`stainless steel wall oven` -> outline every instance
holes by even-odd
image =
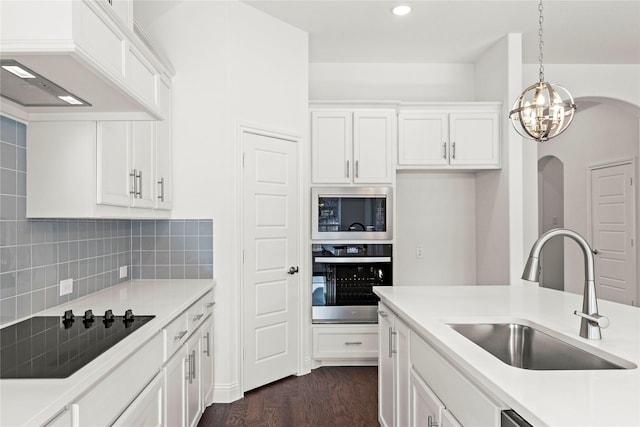
[[[379,299],[372,291],[372,286],[392,286],[392,244],[314,244],[312,248],[313,266],[312,295],[312,323],[377,323],[377,304]]]

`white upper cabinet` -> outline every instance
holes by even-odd
[[[27,195],[27,218],[165,218],[170,214],[167,210],[154,209],[158,193],[155,167],[156,153],[156,123],[152,121],[62,121],[58,122],[32,122],[27,129]]]
[[[469,103],[460,105],[448,105],[440,107],[431,106],[427,108],[402,110],[398,114],[399,135],[398,140],[398,169],[500,169],[500,105],[492,103]]]
[[[156,122],[155,149],[155,185],[156,191],[155,204],[155,208],[169,210],[172,208],[172,107],[171,88],[167,82],[163,79],[160,83],[160,96],[161,110],[165,120]]]
[[[311,116],[312,148],[312,182],[319,184],[372,184],[393,182],[393,142],[395,115],[392,110],[372,110],[313,110]]]
[[[62,0],[56,1],[35,0],[2,2],[0,33],[0,53],[4,59],[13,59],[91,104],[77,107],[59,106],[48,107],[36,106],[24,106],[11,102],[3,103],[3,109],[29,121],[76,120],[85,115],[93,119],[150,120],[163,119],[159,96],[161,77],[171,78],[175,72],[172,66],[139,30],[134,32],[132,0]]]

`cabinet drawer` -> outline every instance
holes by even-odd
[[[96,385],[78,401],[79,411],[79,426],[107,426],[113,423],[144,388],[162,367],[162,338],[158,333],[153,339],[139,350],[135,352],[103,380]]]
[[[207,315],[207,310],[205,300],[209,294],[207,294],[201,298],[192,305],[187,311],[187,317],[189,322],[188,327],[190,333],[196,330],[204,321]]]
[[[187,340],[189,331],[187,317],[187,312],[184,312],[163,329],[164,349],[164,354],[163,361],[166,362]]]
[[[378,337],[377,326],[370,327],[349,327],[329,328],[317,327],[313,329],[313,357],[319,359],[369,358],[373,359],[377,359],[378,353]]]
[[[443,402],[445,406],[461,424],[467,426],[500,426],[500,406],[477,388],[426,342],[413,332],[410,339],[410,358],[413,368]]]

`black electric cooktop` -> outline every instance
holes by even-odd
[[[84,316],[74,316],[71,311],[67,311],[64,316],[36,316],[10,326],[0,329],[0,379],[26,379],[65,378],[71,375],[148,322],[156,316],[136,316],[128,309],[123,316],[115,316],[110,309],[101,316],[95,316],[89,309]]]

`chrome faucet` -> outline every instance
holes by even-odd
[[[541,235],[533,245],[522,275],[522,279],[538,283],[540,274],[540,263],[539,259],[543,246],[552,238],[558,236],[565,236],[570,238],[579,244],[584,254],[585,270],[585,284],[583,294],[583,304],[581,313],[575,309],[574,314],[581,317],[580,334],[581,337],[591,339],[601,339],[601,329],[605,328],[609,326],[609,318],[598,315],[595,281],[595,275],[593,251],[585,239],[580,235],[572,230],[560,228],[556,228],[548,231]]]

